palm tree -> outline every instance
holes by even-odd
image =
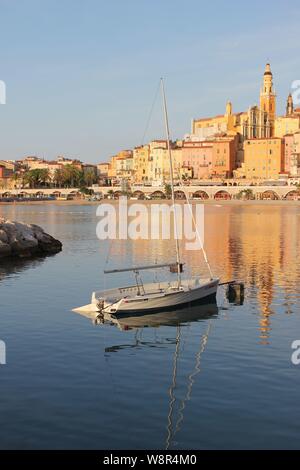
[[[84,182],[87,185],[85,186],[90,186],[94,183],[95,183],[97,178],[94,171],[90,168],[85,171],[83,176]]]
[[[49,182],[51,178],[50,177],[50,173],[49,169],[40,169],[39,172],[39,182],[40,184],[45,186]]]
[[[23,177],[22,180],[19,174],[19,173],[14,173],[12,177],[12,179],[14,183],[14,187],[17,188],[21,186],[22,186],[22,185],[21,181],[22,183]]]
[[[64,175],[62,169],[56,169],[54,173],[53,180],[54,184],[61,188],[64,182]]]

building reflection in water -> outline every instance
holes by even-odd
[[[297,260],[300,246],[300,207],[291,205],[261,204],[250,203],[242,205],[230,206],[213,204],[205,206],[205,247],[215,274],[224,281],[234,279],[245,282],[246,303],[256,300],[259,306],[258,318],[259,338],[263,344],[269,344],[272,328],[272,315],[281,313],[292,314],[295,301],[299,299],[299,287],[300,269]],[[120,256],[125,255],[131,259],[132,264],[139,264],[141,259],[151,263],[168,261],[174,253],[174,243],[161,239],[152,241],[146,240],[136,240],[131,242],[117,241],[112,244],[111,257],[115,257],[117,265]],[[201,253],[197,251],[185,251],[185,239],[180,242],[187,275],[208,274]]]

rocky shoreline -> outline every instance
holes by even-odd
[[[42,228],[36,225],[17,222],[6,219],[0,217],[0,258],[14,257],[25,258],[23,257],[45,256],[54,254],[60,252],[62,249],[62,244],[61,242],[45,232]]]

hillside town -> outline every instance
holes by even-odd
[[[300,109],[294,106],[292,95],[287,96],[285,114],[281,116],[276,114],[276,96],[270,64],[266,63],[259,95],[259,105],[252,105],[244,112],[234,112],[232,103],[228,101],[223,114],[212,117],[193,119],[190,132],[181,139],[170,143],[175,179],[187,185],[223,185],[227,186],[284,185],[299,185],[300,179]],[[128,191],[136,186],[147,187],[165,187],[170,180],[167,141],[159,139],[131,149],[122,150],[104,162],[96,164],[84,163],[80,160],[59,156],[53,162],[37,156],[29,156],[15,161],[0,159],[0,188],[2,195],[9,195],[9,191],[43,188],[64,188],[121,187],[122,191]]]

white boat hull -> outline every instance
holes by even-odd
[[[126,315],[129,313],[147,312],[152,313],[171,309],[184,307],[188,304],[206,302],[209,300],[215,300],[219,279],[208,280],[200,282],[198,278],[187,280],[183,280],[179,290],[175,283],[144,284],[142,294],[136,286],[125,287],[104,291],[94,292],[92,296],[92,303],[75,310],[81,313],[87,312],[96,311],[112,314],[116,316]]]

